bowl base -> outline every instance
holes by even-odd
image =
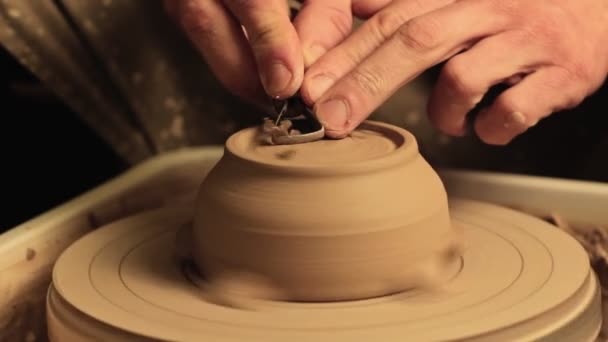
[[[191,208],[166,208],[126,218],[94,231],[68,248],[56,263],[47,301],[49,336],[51,341],[92,340],[131,341],[135,340],[224,341],[248,340],[253,341],[308,341],[328,336],[333,341],[405,340],[562,340],[593,341],[599,332],[601,321],[600,295],[596,279],[585,252],[577,242],[565,233],[538,219],[506,208],[466,200],[452,199],[450,213],[454,223],[463,228],[465,243],[460,265],[439,290],[414,290],[371,299],[328,303],[299,303],[268,300],[250,300],[243,308],[218,305],[211,290],[193,285],[176,262],[174,250],[177,231],[191,221]]]

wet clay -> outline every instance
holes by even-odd
[[[348,137],[340,140],[323,140],[297,145],[274,146],[261,143],[256,128],[246,129],[232,136],[227,142],[224,156],[201,185],[193,226],[193,258],[211,282],[232,273],[256,274],[271,283],[290,301],[332,301],[370,298],[402,291],[433,282],[432,274],[443,274],[458,254],[459,235],[450,218],[446,193],[439,178],[427,162],[420,156],[415,138],[406,130],[383,123],[366,122]]]
[[[368,126],[355,131],[346,138],[339,140],[322,140],[300,145],[271,145],[255,143],[258,132],[254,129],[241,132],[231,140],[230,148],[245,157],[259,162],[277,166],[306,167],[324,166],[330,167],[347,163],[365,162],[384,157],[393,152],[405,143],[405,137],[395,134],[391,137],[383,135],[393,133],[392,131],[379,132],[370,128],[375,126]],[[284,163],[277,163],[281,160],[289,160]],[[285,158],[286,153],[289,157]]]
[[[216,293],[218,289],[193,283],[176,263],[174,251],[179,230],[191,222],[191,208],[163,209],[148,212],[117,221],[87,235],[68,248],[56,262],[47,304],[48,324],[51,342],[68,341],[217,341],[302,341],[321,340],[359,342],[375,340],[386,341],[443,341],[450,340],[483,341],[594,341],[601,324],[600,292],[585,251],[571,236],[541,220],[503,207],[452,198],[450,212],[453,223],[463,229],[465,248],[456,266],[444,275],[441,289],[408,291],[371,299],[338,302],[308,303],[227,297],[240,308],[215,300],[225,295]],[[238,275],[220,280],[220,292],[240,293],[244,290]]]
[[[93,231],[69,247],[56,262],[47,299],[47,321],[50,342],[99,340],[118,341],[288,341],[451,340],[486,341],[520,340],[595,341],[602,323],[600,291],[585,250],[574,238],[539,219],[504,207],[453,198],[449,201],[439,178],[418,152],[415,138],[403,129],[368,121],[348,138],[338,141],[324,140],[293,146],[261,146],[257,141],[258,130],[247,129],[229,138],[224,155],[202,184],[195,207],[167,207],[128,217]]]

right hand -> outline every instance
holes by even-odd
[[[214,74],[223,85],[234,94],[257,103],[264,98],[286,98],[294,95],[302,85],[304,69],[313,63],[327,51],[337,45],[352,31],[352,11],[359,15],[370,15],[392,0],[304,0],[302,8],[292,24],[287,0],[165,0],[166,9],[184,30],[189,38],[204,57]]]

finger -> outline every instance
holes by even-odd
[[[341,44],[327,53],[313,66],[307,71],[301,92],[304,99],[307,103],[312,104],[328,89],[338,80],[360,63],[383,43],[390,38],[399,27],[411,19],[453,2],[453,0],[430,0],[426,1],[398,0],[379,12],[354,32]]]
[[[372,16],[395,0],[352,0],[351,9],[352,13],[359,18],[366,19]],[[306,1],[304,0],[295,0],[299,3]]]
[[[286,1],[280,0],[223,0],[227,6],[246,30],[249,43],[253,51],[262,83],[267,93],[272,97],[285,98],[293,95],[300,87],[303,76],[303,65],[302,52],[297,34],[290,20]]]
[[[303,50],[305,67],[310,66],[327,51],[339,43],[351,32],[352,27],[351,0],[307,0],[294,20],[294,25],[298,33]]]
[[[533,126],[540,120],[554,112],[574,107],[582,101],[585,95],[584,88],[580,83],[574,81],[573,77],[565,69],[551,66],[543,68],[525,77],[521,82],[502,93],[489,108],[480,112],[474,124],[475,130],[480,139],[488,144],[497,145],[506,145],[514,138]]]
[[[360,18],[368,18],[372,16],[392,2],[394,0],[352,0],[352,13],[356,16]]]
[[[481,37],[498,32],[502,26],[499,20],[488,14],[490,10],[484,7],[487,2],[470,0],[456,3],[410,21],[399,29],[391,38],[351,72],[339,81],[319,99],[315,107],[315,113],[324,124],[329,136],[340,137],[344,136],[366,119],[369,114],[404,84],[408,82],[430,67],[443,61],[465,48]]]
[[[240,27],[234,19],[219,1],[200,0],[192,1],[176,1],[168,2],[168,8],[178,21],[196,48],[203,56],[216,77],[229,91],[236,95],[252,101],[259,100],[259,96],[264,94],[251,51]]]
[[[482,40],[467,51],[453,57],[444,65],[438,80],[429,99],[428,106],[428,112],[429,118],[436,128],[447,134],[459,136],[466,133],[466,116],[481,100],[491,87],[504,82],[509,83],[516,80],[523,74],[528,74],[538,65],[542,63],[546,54],[525,44],[528,37],[516,32],[506,32]]]

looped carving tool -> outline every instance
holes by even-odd
[[[269,143],[277,145],[284,145],[306,143],[322,139],[325,134],[324,128],[316,118],[311,108],[306,105],[300,97],[295,96],[284,100],[273,100],[275,112],[272,118],[265,118],[263,129]]]

